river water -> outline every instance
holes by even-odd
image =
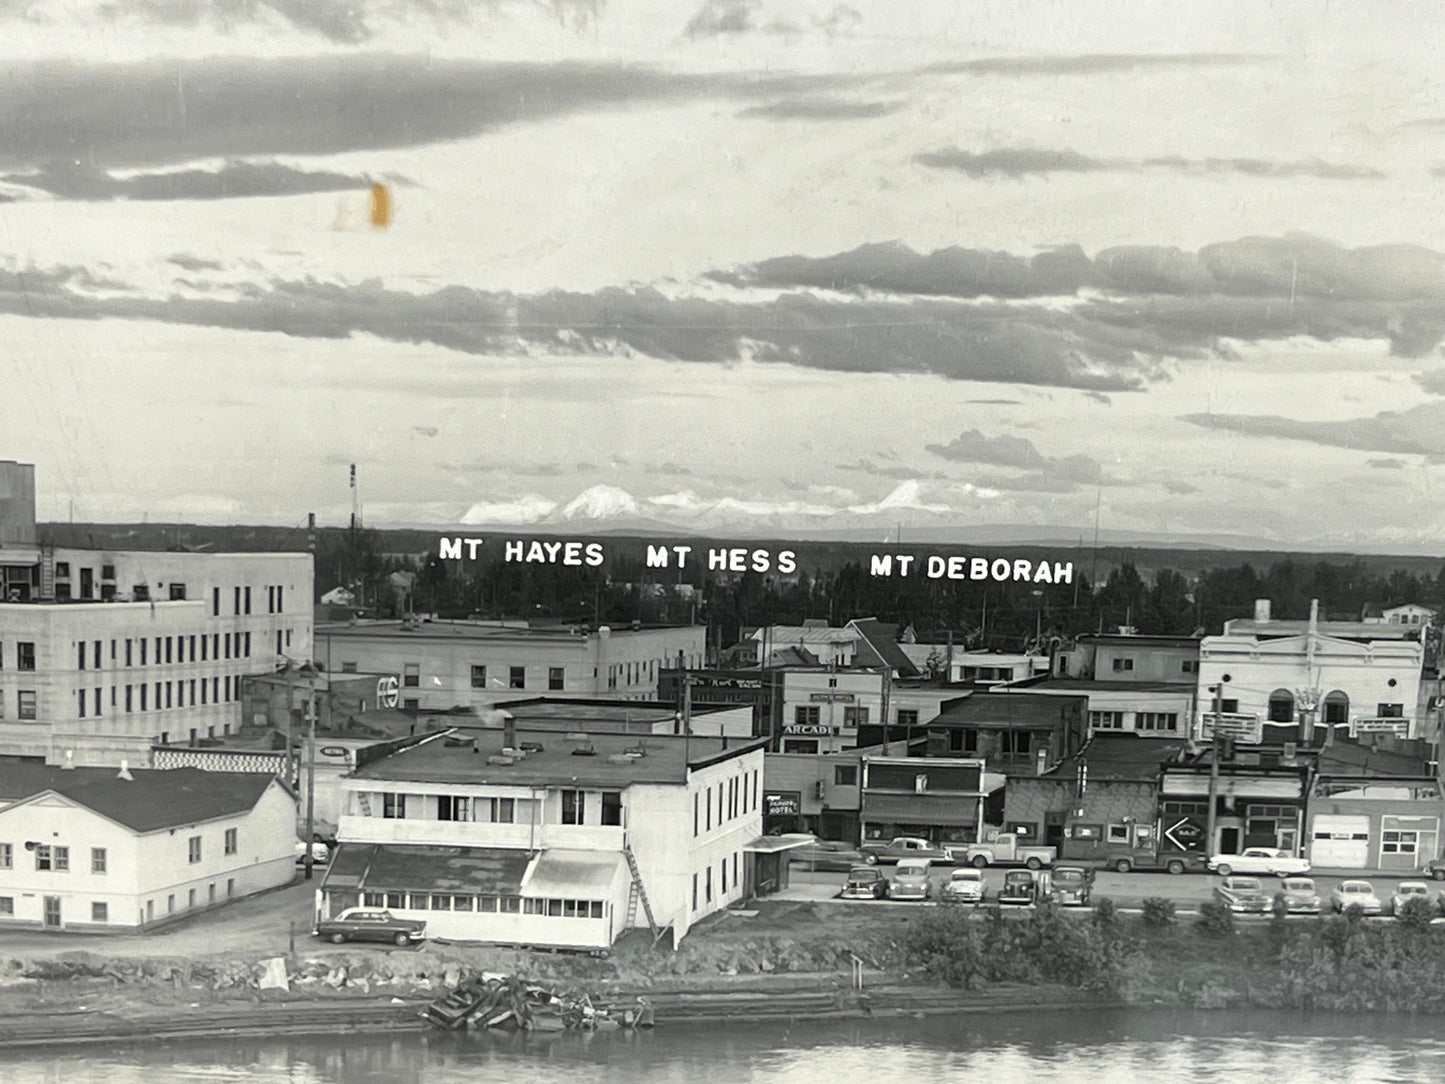
[[[164,1084],[181,1081],[406,1084],[574,1084],[596,1081],[624,1084],[725,1084],[747,1080],[787,1084],[866,1084],[871,1080],[917,1082],[964,1080],[995,1084],[1096,1081],[1161,1083],[1234,1081],[1345,1082],[1445,1081],[1445,1030],[1440,1019],[1225,1012],[1113,1011],[1098,1013],[947,1017],[728,1027],[659,1027],[649,1032],[546,1035],[403,1033],[369,1036],[234,1040],[81,1048],[74,1052],[0,1051],[0,1083],[53,1084],[93,1081]]]

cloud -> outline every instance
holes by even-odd
[[[925,68],[925,72],[937,74],[1035,76],[1049,77],[1102,75],[1143,70],[1213,67],[1228,67],[1259,64],[1272,59],[1260,54],[1205,53],[1172,54],[1086,54],[1067,56],[1031,56],[980,58],[969,60],[940,62]]]
[[[1301,421],[1274,415],[1240,415],[1194,414],[1184,416],[1182,420],[1207,428],[1245,433],[1250,435],[1304,441],[1325,446],[1366,451],[1425,455],[1433,457],[1445,456],[1445,402],[1431,402],[1400,412],[1383,412],[1373,417],[1322,421]]]
[[[52,162],[37,172],[0,176],[0,183],[20,185],[46,192],[65,200],[96,201],[113,199],[150,200],[206,200],[276,196],[363,189],[370,187],[370,179],[322,171],[306,172],[275,163],[227,162],[217,171],[195,169],[117,177],[102,169],[71,160]]]
[[[947,460],[1013,467],[1041,473],[1035,480],[1039,485],[1046,481],[1071,486],[1081,483],[1095,484],[1103,480],[1102,468],[1098,462],[1083,454],[1061,457],[1048,457],[1039,452],[1029,439],[1005,434],[991,438],[976,430],[968,430],[944,445],[932,444],[926,445],[927,450]],[[1022,480],[997,485],[1020,488]]]
[[[1297,161],[1273,161],[1243,157],[1194,159],[1179,157],[1158,157],[1139,160],[1118,158],[1098,159],[1068,149],[1000,148],[977,153],[954,147],[914,155],[914,162],[931,168],[961,172],[976,179],[998,176],[1019,179],[1028,175],[1157,169],[1196,174],[1235,173],[1258,177],[1311,177],[1333,180],[1376,180],[1387,176],[1374,168],[1319,160]]]
[[[783,120],[834,120],[867,119],[891,115],[903,109],[907,103],[900,101],[854,101],[831,98],[792,98],[744,109],[738,113],[738,117]]]
[[[1089,391],[1084,393],[1085,397],[1093,400],[1105,405],[1112,405],[1112,398],[1108,395],[1099,392]]]
[[[925,471],[903,466],[882,466],[864,457],[851,464],[838,464],[836,469],[848,472],[862,473],[880,477],[901,480],[927,479],[938,480],[948,480],[948,476],[935,471]]]
[[[963,402],[970,405],[1001,405],[1020,406],[1024,405],[1022,401],[1011,399],[968,399]]]
[[[1106,170],[1114,167],[1107,163],[1067,150],[1060,151],[1022,148],[991,150],[976,154],[955,148],[916,154],[913,161],[935,169],[959,171],[976,178],[999,175],[1016,178],[1029,174],[1041,174],[1061,172],[1085,172]]]
[[[84,153],[86,161],[100,168],[154,167],[215,158],[244,159],[295,155],[318,156],[361,150],[411,147],[470,137],[511,125],[650,102],[669,102],[721,97],[747,102],[832,91],[863,82],[863,77],[673,73],[643,66],[594,62],[515,63],[456,60],[426,55],[350,54],[307,58],[304,62],[236,57],[189,61],[153,60],[114,64],[35,62],[9,64],[0,109],[0,169],[31,170]]]
[[[1375,458],[1366,461],[1366,466],[1377,469],[1404,469],[1406,465],[1404,461],[1396,458]]]
[[[1432,394],[1445,395],[1445,369],[1435,369],[1413,374],[1412,379],[1424,390]]]
[[[704,38],[750,32],[755,29],[753,19],[759,8],[758,0],[709,0],[694,14],[685,27],[684,34],[690,38]]]
[[[193,273],[203,271],[218,271],[223,269],[223,265],[218,262],[186,254],[176,253],[167,258],[167,262],[182,269]]]
[[[493,502],[480,502],[472,505],[459,521],[465,525],[508,524],[530,524],[538,522],[552,513],[559,506],[556,502],[536,494],[530,494],[511,501]]]
[[[439,431],[436,427],[430,426],[412,426],[412,432],[420,436],[431,438],[437,436]]]
[[[1200,488],[1184,481],[1170,479],[1163,482],[1164,488],[1172,494],[1181,495],[1185,495],[1200,492]]]
[[[694,474],[693,470],[672,461],[657,465],[649,465],[644,468],[648,474],[652,474],[672,476],[690,476]]]

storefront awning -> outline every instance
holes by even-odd
[[[1216,794],[1244,799],[1267,798],[1299,799],[1302,794],[1302,783],[1298,777],[1288,777],[1271,779],[1226,776],[1216,780]],[[1166,773],[1161,784],[1161,794],[1168,796],[1207,796],[1210,789],[1210,781],[1207,775],[1174,775]]]
[[[807,833],[786,833],[779,835],[767,835],[761,836],[744,846],[743,850],[752,853],[776,853],[794,849],[814,843],[816,838]]]
[[[322,883],[322,889],[338,889],[422,891],[467,895],[518,895],[531,857],[530,852],[515,849],[362,844],[342,844],[333,860]]]
[[[865,794],[860,815],[864,822],[948,826],[970,826],[976,823],[978,798],[939,797],[923,795]]]
[[[610,890],[624,860],[620,852],[600,852],[554,849],[542,852],[534,861],[522,883],[521,894],[529,897],[594,899],[604,897]]]

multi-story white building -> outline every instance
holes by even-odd
[[[273,775],[175,770],[88,768],[67,769],[28,763],[0,762],[0,928],[29,928],[93,933],[150,927],[288,883],[295,877],[295,794]]]
[[[1201,643],[1196,705],[1199,728],[1196,737],[1209,738],[1216,709],[1226,730],[1239,741],[1319,743],[1330,729],[1342,737],[1384,732],[1403,738],[1419,736],[1418,704],[1424,652],[1417,630],[1399,625],[1322,621],[1271,621],[1267,602],[1257,603],[1254,620],[1227,621],[1223,636],[1205,637]]]
[[[338,837],[340,845],[318,894],[319,913],[331,916],[352,905],[378,906],[428,923],[428,935],[458,940],[605,949],[628,927],[670,928],[676,944],[698,920],[747,896],[757,884],[778,876],[770,865],[787,859],[761,837],[764,741],[526,730],[458,728],[394,746],[384,755],[363,757],[357,770],[342,780],[343,804]]]
[[[482,622],[415,620],[322,624],[316,628],[317,660],[330,672],[396,673],[401,676],[399,706],[407,710],[443,710],[460,706],[486,707],[500,699],[516,699],[523,692],[647,699],[656,697],[659,673],[664,667],[701,666],[706,648],[706,628],[699,626],[673,626],[625,629],[558,627],[533,628]]]
[[[282,658],[305,660],[311,657],[313,556],[306,553],[217,554],[59,550],[42,553],[33,568],[36,592],[29,601],[0,602],[0,753],[84,765],[148,764],[151,744],[222,736],[240,728],[241,677],[274,671]]]

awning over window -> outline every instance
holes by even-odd
[[[775,853],[794,849],[811,844],[816,840],[811,834],[799,833],[784,833],[786,834],[761,836],[744,846],[743,850],[752,853]]]
[[[551,849],[540,854],[523,880],[521,894],[529,897],[597,899],[608,895],[624,861],[622,853]]]
[[[519,895],[523,877],[531,859],[530,852],[514,849],[361,844],[341,844],[322,883],[322,889],[339,889],[421,891],[461,895]]]
[[[860,815],[863,821],[872,822],[946,826],[951,825],[972,825],[976,822],[978,798],[943,797],[923,795],[883,795],[865,794]]]

